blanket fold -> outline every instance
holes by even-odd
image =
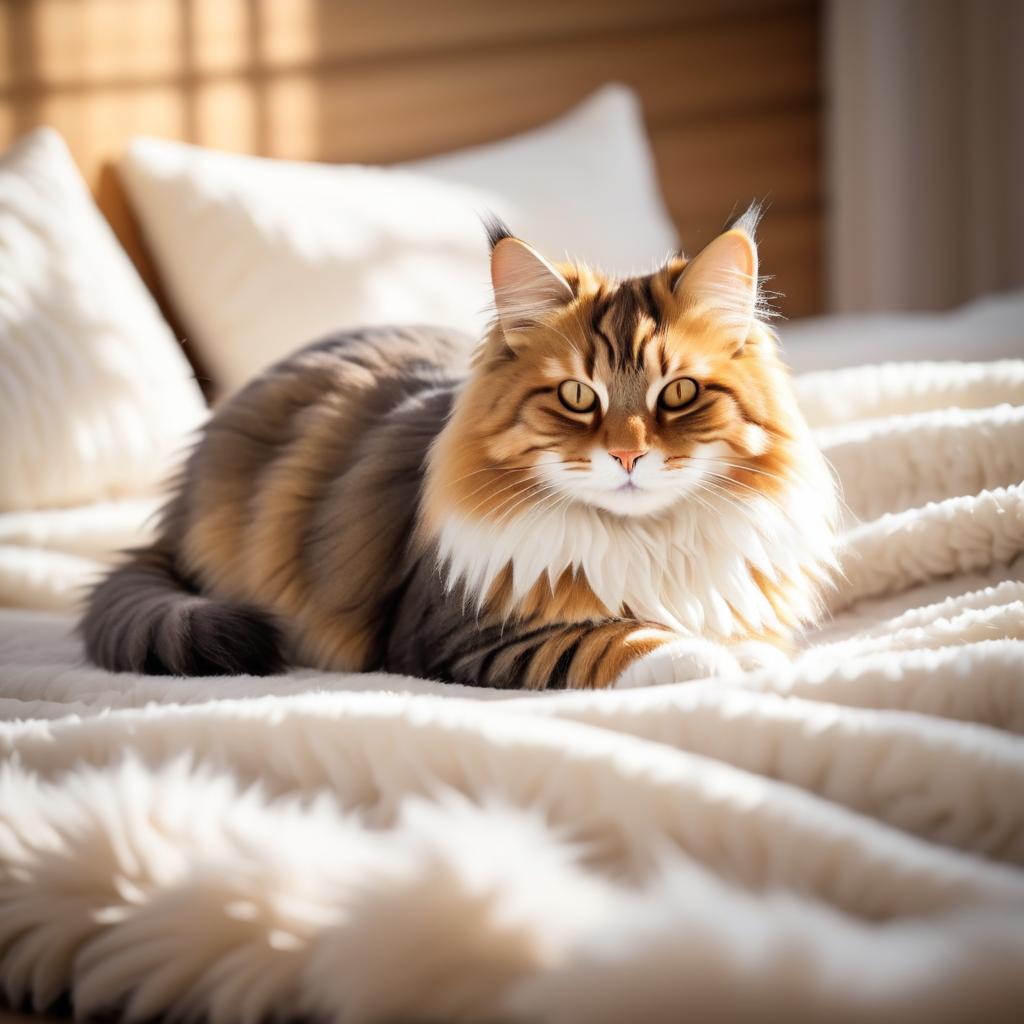
[[[981,364],[901,364],[808,374],[798,380],[800,400],[843,486],[842,576],[829,597],[830,621],[803,638],[791,663],[727,679],[621,692],[503,693],[377,674],[359,676],[296,671],[280,677],[185,680],[109,674],[83,664],[69,611],[75,585],[102,566],[113,547],[136,542],[153,503],[0,518],[0,598],[19,607],[0,611],[0,986],[9,1000],[45,1007],[66,992],[80,1014],[115,1010],[136,1021],[159,1014],[252,1024],[279,1016],[344,1021],[420,1020],[597,1022],[703,1020],[1018,1020],[1024,986],[1024,360]]]

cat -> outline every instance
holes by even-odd
[[[676,255],[652,274],[614,282],[584,265],[553,264],[495,219],[488,223],[495,318],[476,350],[464,335],[438,327],[352,330],[307,347],[263,373],[215,413],[192,453],[151,547],[135,551],[92,590],[81,625],[89,659],[108,669],[171,675],[270,674],[293,663],[346,671],[382,670],[472,685],[547,689],[646,685],[726,674],[767,659],[817,616],[834,570],[834,481],[801,416],[758,293],[757,209],[753,207],[690,261]]]

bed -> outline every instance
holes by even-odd
[[[282,677],[193,680],[114,676],[84,665],[67,611],[0,611],[0,902],[0,975],[9,999],[43,1007],[69,989],[79,1014],[120,1006],[132,1020],[167,1012],[203,1012],[215,1020],[262,1020],[295,1012],[325,1019],[675,1020],[682,1007],[718,1019],[759,1019],[767,1006],[794,1019],[1013,1020],[1020,1004],[1024,955],[1024,643],[1024,360],[922,363],[807,373],[798,383],[808,412],[842,481],[850,514],[831,619],[786,667],[729,679],[641,690],[553,695],[476,691],[417,679],[294,672]],[[73,541],[79,552],[93,544],[95,509],[67,510],[63,524],[23,519],[36,544]]]
[[[728,3],[720,20],[699,17],[693,4],[592,4],[589,45],[571,41],[577,5],[508,5],[500,14],[447,0],[462,33],[447,51],[408,5],[405,36],[368,17],[358,33],[327,4],[216,5],[154,39],[147,66],[114,69],[192,113],[118,156],[139,123],[72,61],[119,27],[100,4],[72,30],[48,23],[45,5],[2,5],[9,39],[56,37],[54,56],[1,96],[28,128],[27,106],[65,131],[34,133],[0,159],[0,670],[0,992],[11,1007],[140,1020],[185,1016],[230,1024],[278,1019],[608,1022],[697,1020],[1016,1021],[1024,991],[1024,293],[1001,295],[941,316],[794,319],[822,309],[817,174],[814,145],[813,5],[796,3]],[[745,133],[717,131],[726,109],[770,138],[789,138],[779,165],[790,188],[767,218],[765,260],[794,287],[779,330],[803,409],[843,488],[842,574],[829,598],[829,616],[786,663],[725,679],[635,690],[546,694],[482,690],[399,676],[318,673],[195,680],[109,674],[85,664],[73,624],[82,589],[125,548],[149,537],[165,477],[214,402],[326,318],[367,317],[366,290],[321,306],[315,292],[283,326],[261,302],[282,279],[310,289],[351,266],[387,267],[416,238],[384,215],[351,218],[407,201],[436,212],[487,200],[543,230],[553,223],[583,251],[609,241],[589,233],[592,206],[630,200],[609,254],[663,250],[747,180],[721,179],[714,166],[748,165]],[[396,88],[379,69],[403,62],[406,91],[448,60],[431,102],[442,107],[483,64],[499,127],[482,129],[467,106],[438,144],[413,114],[387,128]],[[706,71],[726,41],[750,54],[789,52],[767,98],[756,83],[715,77],[697,114],[657,85],[683,45]],[[481,239],[455,215],[432,223],[450,233],[409,271],[461,282],[457,290],[421,289],[441,317],[473,327]],[[328,123],[370,125],[358,151],[310,152],[297,112],[309,78]],[[589,150],[621,156],[588,179],[588,202],[573,214],[574,161]],[[225,138],[238,122],[203,113],[252,104],[252,137]],[[610,53],[633,78],[571,106],[603,78]],[[403,168],[309,167],[306,158],[404,162]],[[512,101],[509,82],[525,60],[543,84]],[[716,157],[686,175],[682,132]],[[165,38],[200,42],[180,65]],[[346,105],[354,82],[367,88],[367,110]],[[90,132],[73,113],[105,110]],[[246,153],[302,160],[268,167]],[[211,155],[183,139],[244,152]],[[544,166],[543,188],[530,185],[529,165]],[[510,32],[518,58],[497,59]],[[172,22],[180,5],[153,3]]]

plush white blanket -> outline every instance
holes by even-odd
[[[65,606],[112,541],[135,538],[147,503],[0,518],[0,598],[23,609],[0,612],[0,979],[9,999],[44,1005],[68,989],[80,1014],[121,1005],[133,1019],[173,1010],[228,1024],[303,1014],[345,1022],[405,1020],[639,1022],[767,1019],[851,1021],[1019,1020],[1024,997],[1024,377],[1024,362],[917,364],[817,373],[799,379],[801,401],[842,481],[849,513],[832,621],[811,637],[789,669],[632,692],[502,695],[395,677],[294,673],[274,679],[174,680],[112,675],[84,666],[68,613],[24,610]]]

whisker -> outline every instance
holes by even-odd
[[[755,473],[787,483],[787,477],[758,468],[725,461],[720,458],[692,456],[675,456],[665,461],[684,460],[690,462],[710,463],[735,469],[739,471]]]
[[[785,484],[790,484],[797,481],[807,484],[806,480],[799,471],[793,470],[788,476],[774,473],[755,467],[747,466],[730,462],[721,459],[694,457],[690,461],[710,462],[740,471],[756,473]],[[826,457],[822,455],[834,478],[838,480],[838,476]],[[846,505],[840,493],[839,500]],[[740,481],[733,481],[740,484]]]
[[[834,489],[837,499],[841,507],[841,511],[854,522],[859,522],[860,518],[854,512],[847,502],[843,493],[842,484],[839,474],[833,464],[823,452],[820,452],[833,481]]]
[[[514,495],[509,499],[512,503],[510,507],[504,507],[499,516],[488,524],[489,528],[493,531],[509,519],[513,511],[530,499],[540,496],[544,496],[548,493],[554,493],[554,486],[545,482],[538,482],[521,495]]]
[[[706,469],[702,469],[703,477],[697,482],[699,487],[709,477],[713,480],[719,480],[735,486],[745,488],[776,507],[779,512],[786,516],[785,510],[770,496],[747,484],[726,475],[717,473]],[[715,493],[720,493],[724,498],[730,495],[720,484]],[[669,471],[678,471],[686,469],[686,465],[669,467]],[[737,507],[741,507],[746,511],[746,506],[737,503]],[[737,499],[738,495],[731,495],[732,498]],[[713,461],[711,460],[698,460],[702,461]]]
[[[771,496],[746,483],[726,474],[718,473],[708,469],[701,469],[705,475],[744,489],[750,491],[771,504],[783,515],[789,515],[784,508]],[[673,457],[673,460],[685,459],[689,462],[708,464],[741,470],[748,469],[736,464],[713,458],[683,456]],[[787,482],[784,477],[764,471],[760,471],[766,476],[783,482]],[[759,472],[752,467],[751,471]]]
[[[725,501],[738,511],[745,515],[751,515],[751,507],[741,502],[737,496],[729,493],[719,484],[717,484],[713,481],[701,481],[698,488],[715,495]]]
[[[451,481],[451,484],[454,485],[481,473],[490,472],[503,475],[518,470],[532,469],[532,465],[526,465],[524,466],[508,466],[504,467],[498,466],[486,466],[473,471]]]
[[[525,526],[529,521],[531,516],[535,517],[543,513],[549,512],[553,512],[566,505],[573,499],[573,495],[568,493],[562,495],[555,493],[556,494],[546,495],[538,505],[536,509],[530,511],[524,519],[521,525]]]
[[[742,516],[749,519],[754,515],[754,505],[741,501],[739,497],[726,491],[721,484],[718,484],[713,481],[706,481],[704,484],[708,492],[716,495],[727,503],[732,507]],[[786,513],[781,509],[779,509],[781,515],[786,516]]]
[[[553,486],[546,481],[540,480],[534,480],[522,490],[514,493],[503,499],[496,508],[492,511],[491,515],[499,514],[504,515],[505,511],[523,499],[539,493],[544,493]],[[495,522],[492,518],[491,523]]]
[[[715,514],[716,510],[707,499],[701,497],[701,491],[708,490],[702,486],[699,487],[690,492],[689,496],[693,497],[703,507],[707,510],[709,514]],[[713,493],[715,492],[708,491],[708,493]]]
[[[788,517],[788,513],[775,499],[768,495],[751,486],[726,475],[705,470],[706,476],[710,477],[714,480],[719,480],[734,486],[741,487],[773,505],[782,515]]]
[[[467,512],[460,512],[464,517],[468,518],[486,503],[490,498],[506,492],[524,483],[522,480],[515,480],[481,499],[475,506]],[[528,488],[534,486],[535,481],[531,482],[526,482]],[[518,495],[512,494],[510,500]],[[500,508],[503,503],[498,503]]]
[[[693,461],[711,462],[710,463],[734,469],[741,472],[748,472],[784,482],[788,481],[785,476],[755,467],[729,462],[719,459],[708,459],[700,458]]]

